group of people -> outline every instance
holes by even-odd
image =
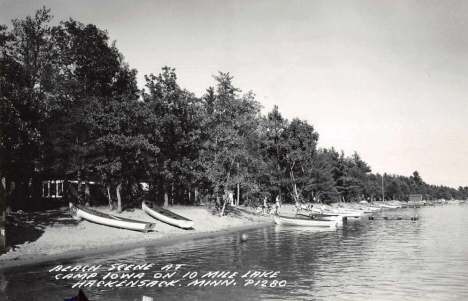
[[[281,202],[279,194],[277,197],[276,195],[276,200],[275,204],[270,207],[267,203],[268,197],[265,196],[262,208],[262,210],[261,210],[263,215],[270,213],[271,214],[279,215],[281,206]],[[228,202],[231,206],[235,206],[236,205],[235,203],[234,196],[232,191],[228,191]]]
[[[296,202],[295,208],[296,212],[298,212],[303,210],[308,211],[312,211],[313,205],[314,204],[308,203],[304,203]]]
[[[265,196],[262,208],[263,206],[263,215],[270,213],[271,214],[279,215],[281,206],[281,201],[279,196],[276,197],[276,201],[275,204],[270,207],[267,202],[268,198],[268,197]]]
[[[262,215],[269,214],[279,215],[282,204],[279,194],[276,198],[275,204],[271,205],[268,205],[268,198],[269,197],[265,196],[263,201],[263,205],[258,207],[257,209],[257,213],[261,213]],[[298,202],[297,202],[295,206],[296,213],[302,210],[308,211],[312,212],[315,209],[312,203],[308,203],[306,204]],[[326,209],[324,204],[322,202],[322,206],[316,209],[323,213]]]

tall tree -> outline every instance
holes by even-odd
[[[311,194],[312,200],[319,202],[323,200],[329,201],[337,197],[337,191],[334,185],[335,182],[333,178],[332,170],[333,166],[328,153],[327,149],[319,149],[312,163],[307,189]]]
[[[283,160],[283,152],[281,152],[281,145],[285,139],[285,131],[288,126],[288,121],[282,117],[278,107],[275,105],[271,112],[270,111],[264,119],[265,135],[265,146],[267,154],[267,160],[270,182],[269,180],[270,188],[274,194],[280,194],[284,188],[285,192],[286,190],[288,175],[285,179],[285,166],[281,163]]]
[[[157,159],[157,169],[152,173],[153,182],[158,183],[159,187],[163,191],[166,205],[169,197],[173,200],[178,191],[184,191],[191,188],[193,182],[197,181],[197,175],[200,169],[198,158],[201,146],[202,108],[201,102],[191,93],[180,88],[178,84],[175,69],[164,67],[162,72],[157,76],[151,75],[146,77],[148,92],[143,95],[144,100],[148,105],[154,117],[158,122],[159,136],[157,143],[160,149]]]
[[[89,108],[90,114],[86,115],[84,121],[89,128],[93,129],[94,140],[90,141],[88,152],[89,156],[88,162],[103,184],[107,186],[109,191],[112,186],[116,187],[117,203],[117,210],[122,212],[122,201],[121,190],[126,191],[127,200],[127,206],[132,204],[129,203],[131,195],[138,195],[140,181],[149,179],[150,171],[156,167],[155,158],[159,150],[153,138],[159,134],[153,127],[155,121],[147,104],[139,101],[122,97],[105,100],[96,100],[91,104],[94,109]]]
[[[54,46],[51,42],[52,30],[49,24],[52,17],[47,9],[43,8],[37,11],[34,17],[29,16],[24,20],[13,20],[13,30],[7,34],[5,25],[0,28],[0,44],[1,49],[0,68],[0,75],[1,99],[0,103],[1,117],[1,135],[0,150],[2,154],[1,177],[5,177],[6,181],[9,200],[27,200],[31,192],[30,180],[41,167],[41,159],[43,152],[43,144],[44,124],[48,117],[50,108],[48,96],[52,88],[51,80],[54,67]]]
[[[47,131],[48,135],[46,141],[51,155],[47,159],[50,165],[58,172],[63,174],[68,171],[76,171],[78,183],[78,194],[79,202],[89,202],[88,183],[93,168],[92,157],[92,146],[94,141],[99,138],[96,134],[95,123],[88,122],[97,101],[107,101],[112,98],[117,99],[122,96],[126,99],[134,100],[138,99],[138,89],[136,89],[136,71],[129,68],[118,51],[114,43],[110,44],[107,32],[99,29],[93,24],[85,25],[74,20],[62,22],[54,29],[53,41],[57,49],[56,71],[54,80],[55,86],[55,101]]]
[[[293,119],[289,126],[285,129],[284,136],[285,139],[280,143],[281,155],[280,165],[284,166],[284,169],[289,180],[288,190],[296,202],[301,201],[305,196],[301,194],[309,195],[311,191],[305,191],[307,182],[310,177],[311,165],[314,159],[316,152],[316,147],[318,139],[318,134],[315,132],[313,127],[306,122],[298,119]]]
[[[255,139],[255,133],[258,127],[258,115],[260,111],[260,106],[252,93],[247,93],[241,97],[237,94],[242,92],[232,84],[233,77],[226,73],[220,72],[218,76],[213,76],[217,82],[216,89],[212,88],[208,89],[208,93],[205,97],[207,104],[206,116],[207,120],[204,126],[204,132],[207,133],[203,149],[201,160],[204,166],[206,178],[206,182],[210,183],[211,189],[218,203],[220,203],[220,198],[223,198],[221,213],[222,216],[228,198],[227,197],[229,190],[236,184],[242,181],[245,174],[241,172],[234,173],[239,170],[236,166],[248,166],[247,164],[254,162],[252,150],[246,147],[252,139]]]
[[[364,194],[367,183],[367,176],[371,171],[371,170],[367,163],[363,161],[356,151],[352,156],[352,157],[348,159],[348,179],[347,184],[348,182],[347,197],[353,199],[358,200],[365,196]]]

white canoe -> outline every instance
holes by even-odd
[[[288,226],[298,226],[319,227],[326,227],[330,228],[337,227],[338,222],[336,220],[334,221],[325,221],[302,218],[288,217],[280,216],[276,216],[275,219],[275,223],[279,225]]]
[[[142,206],[142,210],[154,218],[171,225],[185,229],[192,228],[195,222],[182,216],[176,214],[168,210],[156,205],[152,203],[143,201]]]
[[[75,219],[80,220],[84,219],[95,223],[114,227],[145,232],[152,230],[156,224],[147,222],[129,219],[123,218],[108,214],[96,211],[76,204],[70,203],[70,210],[71,214]]]

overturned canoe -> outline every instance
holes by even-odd
[[[193,228],[194,223],[193,221],[182,216],[176,214],[168,210],[149,202],[142,201],[142,210],[154,218],[171,225],[185,229]]]
[[[76,204],[70,203],[70,211],[73,217],[79,220],[83,219],[99,224],[120,228],[138,231],[147,232],[153,229],[156,224],[147,222],[129,219],[123,218],[108,214],[93,210]]]
[[[335,220],[332,221],[316,220],[308,218],[300,218],[290,217],[280,216],[276,216],[275,219],[275,223],[279,225],[290,226],[298,226],[319,227],[337,227],[338,222]]]

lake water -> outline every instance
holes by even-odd
[[[164,246],[135,249],[130,251],[23,267],[0,270],[0,300],[13,301],[48,300],[59,300],[76,295],[79,289],[71,287],[81,280],[54,279],[60,272],[50,270],[57,266],[100,265],[96,276],[89,279],[97,282],[92,287],[81,287],[91,301],[112,300],[142,300],[144,295],[159,300],[373,300],[468,300],[468,204],[455,204],[442,206],[392,210],[382,213],[388,217],[402,217],[402,220],[381,220],[378,213],[376,220],[370,220],[366,218],[350,220],[341,229],[316,231],[308,228],[284,227],[275,226],[245,231],[249,236],[247,242],[241,242],[241,233],[222,235]],[[133,286],[103,287],[104,281],[109,285],[110,276],[103,280],[112,264],[154,264],[147,269],[134,272],[143,274],[133,280],[145,285],[140,287],[132,281]],[[217,286],[202,285],[202,280],[222,280]],[[232,278],[211,278],[217,270]],[[266,272],[261,278],[251,278],[253,271]],[[112,276],[130,275],[131,271],[122,271]],[[413,221],[408,218],[418,215],[420,220]],[[173,271],[172,278],[158,279],[162,275],[170,276]],[[175,264],[183,265],[175,272]],[[152,287],[146,287],[153,280]]]

